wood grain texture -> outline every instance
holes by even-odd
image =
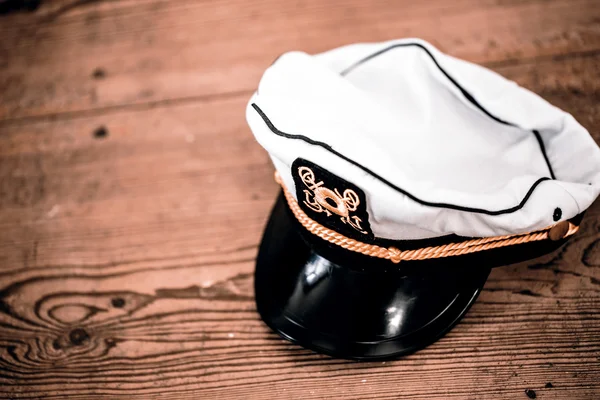
[[[435,1],[412,4],[405,2],[282,2],[104,1],[75,3],[62,0],[44,3],[38,12],[0,17],[0,84],[0,398],[247,399],[480,399],[527,399],[525,389],[535,390],[538,399],[595,399],[600,398],[600,203],[589,210],[580,233],[561,250],[536,261],[494,270],[474,308],[448,336],[421,352],[397,361],[360,363],[326,358],[283,341],[262,324],[255,310],[252,271],[261,232],[277,191],[268,157],[253,139],[244,120],[245,104],[262,70],[281,52],[292,47],[316,52],[344,43],[412,35],[427,38],[452,54],[481,62],[573,114],[600,144],[600,15],[597,1]]]
[[[254,90],[261,74],[276,56],[291,49],[316,52],[359,41],[377,41],[400,37],[422,37],[453,55],[491,66],[523,59],[596,51],[600,36],[600,2],[593,0],[542,1],[538,0],[472,1],[465,0],[417,2],[408,0],[396,1],[332,1],[311,0],[292,2],[230,0],[226,1],[113,1],[97,2],[59,12],[72,2],[61,0],[54,6],[43,7],[34,16],[20,15],[8,24],[1,24],[0,67],[3,71],[0,81],[0,118],[17,118],[118,107],[125,104],[162,103],[176,99],[194,101],[225,93],[247,93]]]

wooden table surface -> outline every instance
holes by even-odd
[[[600,399],[600,203],[590,209],[578,235],[558,252],[535,262],[494,269],[477,303],[462,322],[442,340],[411,356],[389,362],[352,362],[319,355],[282,340],[260,321],[254,306],[253,267],[261,232],[278,190],[267,155],[254,140],[245,121],[245,106],[264,69],[283,51],[297,49],[312,53],[358,41],[378,41],[401,37],[422,37],[449,54],[482,64],[536,92],[574,115],[600,142],[600,0],[275,1],[57,0],[43,2],[36,11],[0,15],[0,398],[241,399],[527,399],[535,393],[539,399]]]

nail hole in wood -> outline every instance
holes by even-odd
[[[121,308],[125,305],[125,301],[123,298],[117,297],[115,299],[114,297],[111,301],[112,306],[116,308]]]
[[[105,126],[101,126],[94,130],[93,134],[94,138],[98,139],[102,139],[108,136],[108,131]]]
[[[96,79],[100,80],[105,78],[106,77],[106,73],[104,69],[100,68],[97,68],[93,71],[92,76],[95,80]]]

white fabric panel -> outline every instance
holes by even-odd
[[[446,56],[425,42],[408,39],[378,44],[363,44],[348,46],[315,56],[294,52],[283,55],[265,73],[247,111],[248,121],[257,139],[269,153],[289,189],[295,191],[289,167],[296,158],[305,158],[360,187],[366,193],[370,224],[375,236],[393,239],[420,239],[453,233],[464,236],[492,236],[541,229],[554,223],[552,216],[555,208],[561,208],[564,219],[571,218],[589,206],[600,192],[600,151],[585,129],[570,116],[528,91],[484,68]],[[342,76],[341,72],[367,56],[395,44],[418,43],[429,49],[441,67],[477,100],[490,113],[517,126],[502,125],[473,105],[436,65],[427,53],[419,47],[397,47],[372,58]],[[255,102],[278,130],[322,142],[422,201],[417,201],[387,185],[355,165],[323,148],[300,140],[281,137],[272,132],[251,104]],[[539,130],[557,180],[540,182],[523,207],[512,212],[492,216],[476,210],[460,210],[421,203],[444,203],[462,207],[494,211],[508,209],[519,205],[536,181],[551,175],[532,129]]]

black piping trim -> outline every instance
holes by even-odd
[[[340,75],[344,76],[362,64],[390,50],[401,47],[417,47],[425,51],[437,67],[454,86],[458,88],[468,101],[469,101],[489,117],[502,124],[517,127],[517,126],[509,122],[503,120],[493,115],[477,102],[474,97],[443,69],[430,51],[424,46],[418,43],[402,43],[393,45],[378,51],[356,62],[342,71]]]
[[[450,209],[469,212],[478,213],[489,215],[498,215],[511,213],[520,210],[528,200],[537,186],[542,182],[551,179],[547,177],[543,177],[535,181],[519,204],[512,207],[500,210],[488,210],[477,208],[472,208],[454,204],[430,202],[419,198],[415,196],[403,189],[395,185],[379,175],[355,161],[340,153],[324,142],[316,141],[303,135],[286,133],[278,130],[260,108],[257,104],[252,103],[252,106],[260,116],[271,131],[275,134],[284,138],[301,140],[312,145],[321,147],[364,171],[388,186],[399,192],[416,202],[426,206]]]
[[[340,75],[345,76],[358,67],[368,61],[376,57],[393,49],[403,47],[417,47],[425,51],[435,65],[457,89],[458,88],[465,98],[485,114],[492,119],[499,123],[525,130],[517,125],[515,124],[501,119],[492,114],[487,110],[465,89],[451,76],[440,65],[432,53],[424,46],[418,43],[399,43],[387,47],[363,58],[349,66],[340,73]],[[538,131],[532,130],[540,146],[541,151],[550,173],[551,179],[556,179],[552,168],[546,153],[545,147]]]
[[[546,153],[545,146],[542,139],[540,133],[536,130],[531,131],[533,132],[538,142],[542,154],[548,167],[550,175],[553,180],[556,179],[552,168]]]

